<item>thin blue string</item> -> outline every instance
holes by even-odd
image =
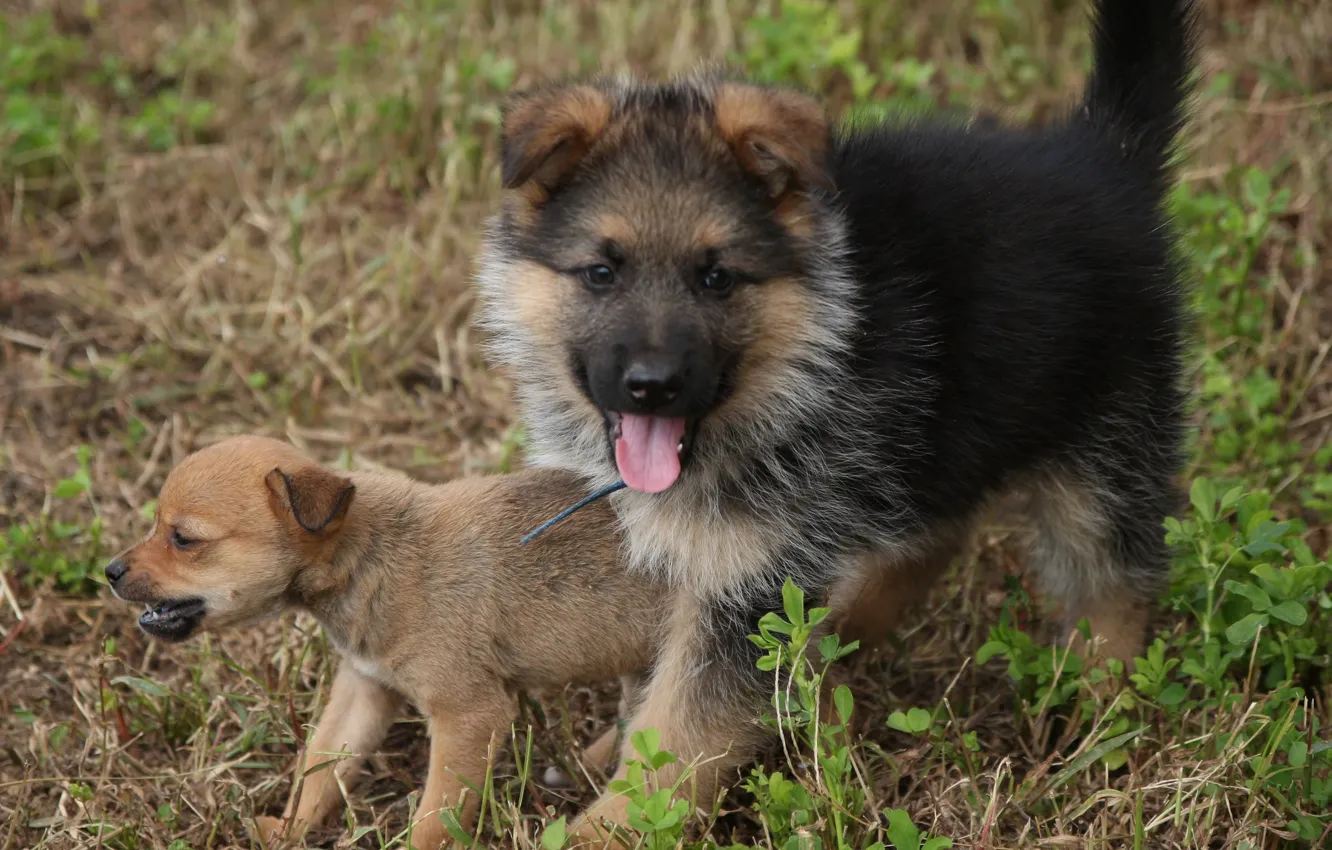
[[[520,545],[526,544],[553,526],[579,510],[595,501],[611,494],[626,487],[624,481],[619,481],[593,493],[558,514],[521,538]]]

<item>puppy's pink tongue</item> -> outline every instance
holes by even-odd
[[[678,447],[685,433],[686,421],[682,418],[670,418],[628,414],[622,414],[620,436],[615,445],[616,462],[621,476],[628,487],[645,493],[657,493],[668,489],[680,475],[680,462]]]

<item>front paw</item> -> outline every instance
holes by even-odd
[[[617,839],[617,834],[624,835],[611,824],[599,825],[594,823],[586,817],[579,817],[571,825],[566,846],[572,850],[602,850],[602,848],[618,848],[622,846],[622,842]]]
[[[608,796],[600,800],[573,821],[570,828],[568,847],[583,850],[600,850],[604,848],[619,848],[632,846],[625,828],[627,821],[627,799],[619,795]]]
[[[262,845],[270,850],[281,845],[286,837],[287,819],[268,816],[257,816],[254,820],[256,837]]]
[[[408,845],[414,850],[438,850],[443,847],[448,837],[444,828],[440,811],[435,811],[424,816],[413,824]]]

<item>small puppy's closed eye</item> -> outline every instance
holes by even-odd
[[[201,541],[188,537],[178,529],[173,529],[169,538],[171,545],[178,549],[184,550],[189,548]]]

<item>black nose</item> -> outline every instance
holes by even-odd
[[[129,570],[128,566],[122,559],[115,559],[109,563],[105,569],[105,574],[109,582],[114,584],[122,578]]]
[[[633,361],[625,371],[624,380],[625,388],[635,403],[645,410],[655,410],[671,403],[680,393],[684,385],[684,377],[677,369],[675,365],[663,360],[647,358]]]

